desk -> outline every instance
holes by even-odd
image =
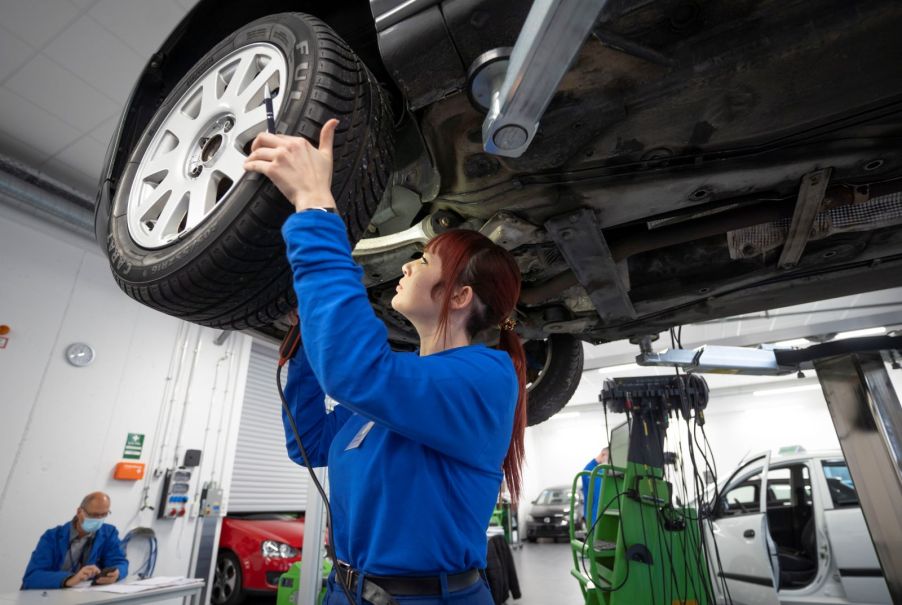
[[[184,597],[188,599],[186,605],[201,605],[200,598],[204,585],[203,581],[192,584],[155,588],[135,593],[124,594],[99,591],[81,591],[69,589],[41,589],[25,590],[0,594],[0,605],[118,605],[122,604],[137,605],[166,599]]]

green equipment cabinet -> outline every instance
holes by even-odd
[[[600,398],[611,411],[627,413],[629,422],[611,432],[610,463],[577,474],[572,485],[570,512],[570,538],[574,567],[571,573],[578,581],[587,605],[614,605],[644,603],[660,603],[668,605],[714,605],[715,601],[698,514],[693,508],[672,506],[672,485],[665,480],[663,443],[670,416],[674,410],[685,415],[701,413],[707,401],[707,387],[702,379],[694,376],[674,376],[607,380]],[[579,539],[575,532],[576,495],[584,476],[592,486],[600,478],[601,487],[597,503],[593,489],[589,489],[587,509],[598,511],[593,525],[588,515],[585,540]]]
[[[295,605],[297,592],[300,586],[301,568],[301,561],[292,564],[288,571],[287,571],[280,576],[278,583],[276,605]],[[323,559],[323,586],[317,599],[318,604],[322,603],[326,592],[325,581],[332,569],[332,563],[327,559]]]

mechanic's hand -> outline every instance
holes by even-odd
[[[119,580],[120,574],[118,567],[111,572],[106,575],[97,577],[95,580],[95,584],[100,585],[105,585],[114,583]]]
[[[82,582],[90,580],[100,573],[100,568],[94,565],[86,565],[81,568],[71,577],[65,582],[65,586],[70,587],[74,586]]]
[[[334,134],[339,122],[335,119],[330,119],[321,130],[319,148],[314,147],[310,142],[301,137],[273,134],[265,132],[258,135],[253,142],[250,154],[244,164],[245,170],[262,173],[271,180],[298,211],[314,207],[337,207],[330,191],[333,168],[333,146]]]

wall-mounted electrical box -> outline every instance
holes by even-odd
[[[174,470],[166,470],[157,518],[164,519],[174,519],[186,515],[189,496],[192,470],[182,467]]]
[[[211,482],[203,490],[201,501],[201,515],[204,517],[219,517],[221,514],[221,508],[223,492],[221,488],[216,484]]]

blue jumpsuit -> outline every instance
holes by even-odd
[[[362,271],[352,260],[344,224],[337,215],[311,211],[293,214],[282,227],[298,301],[303,347],[290,363],[285,395],[313,467],[329,465],[335,556],[365,574],[402,576],[453,574],[486,567],[486,531],[502,481],[502,463],[509,447],[519,386],[509,354],[481,345],[461,347],[422,357],[414,353],[397,353],[390,350],[385,325],[375,316],[362,283]],[[395,597],[402,603],[492,603],[491,595],[482,581],[442,601],[433,597]],[[288,422],[284,419],[289,457],[303,463]],[[346,603],[340,588],[331,580],[327,603]],[[324,407],[324,391],[340,404],[330,413]]]

